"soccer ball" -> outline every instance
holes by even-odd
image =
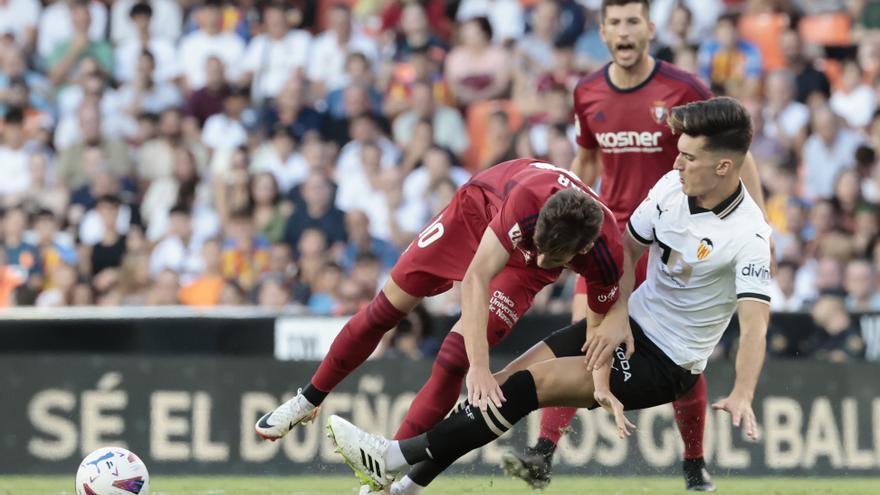
[[[149,495],[149,475],[145,464],[133,453],[125,449],[117,447],[103,447],[91,453],[84,458],[77,471],[75,488],[77,495]]]

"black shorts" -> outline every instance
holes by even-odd
[[[627,361],[623,346],[618,347],[614,354],[612,371],[610,377],[610,389],[627,410],[643,409],[672,402],[688,392],[698,380],[699,376],[679,366],[674,362],[646,336],[638,324],[630,317],[630,323],[635,344],[635,352]],[[555,332],[544,340],[557,357],[567,357],[585,355],[581,350],[586,340],[586,320],[582,320]]]

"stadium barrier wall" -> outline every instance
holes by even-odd
[[[300,428],[277,443],[259,441],[251,428],[261,413],[274,407],[310,377],[317,363],[248,357],[118,356],[73,354],[7,354],[0,358],[0,382],[2,386],[0,474],[74,473],[81,457],[99,446],[120,445],[140,454],[153,474],[285,474],[348,473],[318,424]],[[780,475],[877,475],[880,468],[880,365],[871,363],[836,365],[808,361],[780,360],[767,362],[754,405],[763,432],[760,443],[745,442],[740,430],[732,427],[727,413],[708,411],[706,454],[715,474]],[[556,472],[591,474],[678,474],[681,445],[670,405],[628,413],[639,429],[628,441],[617,440],[610,416],[603,411],[580,411],[572,433],[563,438]],[[430,369],[430,361],[372,361],[340,385],[324,404],[320,421],[335,412],[374,432],[392,435]],[[458,472],[495,473],[504,448],[520,445],[536,436],[539,414],[534,414],[497,442],[463,459],[452,469]],[[707,372],[710,401],[728,393],[735,377],[731,362],[712,363]],[[505,362],[497,359],[492,365],[499,368]]]
[[[347,318],[325,318],[270,312],[254,308],[220,308],[196,309],[181,307],[127,308],[66,308],[54,309],[15,308],[0,310],[0,353],[43,352],[73,352],[145,355],[224,355],[266,357],[274,356],[279,359],[320,359]],[[797,357],[802,352],[801,345],[814,329],[810,315],[803,313],[778,313],[771,316],[769,343],[774,356]],[[516,329],[492,352],[499,356],[518,355],[551,332],[568,324],[568,315],[527,314],[517,324]],[[855,323],[859,326],[866,345],[865,355],[868,360],[880,361],[880,314],[854,314]],[[737,321],[735,317],[720,346],[722,352],[731,356],[736,347]],[[441,316],[432,318],[434,333],[442,338],[454,324],[456,317]]]

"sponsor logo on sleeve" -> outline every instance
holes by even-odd
[[[762,280],[770,280],[770,271],[768,266],[764,265],[758,265],[749,263],[749,264],[742,267],[741,271],[741,275],[745,277],[749,277],[756,278]]]
[[[604,303],[613,300],[614,296],[618,293],[618,286],[615,286],[610,289],[607,294],[598,294],[597,299],[600,303]]]
[[[508,232],[508,235],[513,247],[517,247],[521,241],[523,236],[519,223],[515,223]]]

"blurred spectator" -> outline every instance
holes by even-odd
[[[224,277],[233,279],[245,290],[253,289],[258,282],[261,275],[268,269],[269,253],[269,242],[263,237],[255,233],[255,227],[252,220],[252,213],[247,208],[233,211],[225,226],[226,234],[222,252]]]
[[[505,97],[511,81],[511,68],[507,51],[500,47],[492,44],[492,27],[486,17],[477,17],[464,22],[460,27],[459,42],[451,51],[446,59],[445,70],[446,77],[458,104],[464,107],[476,101]]]
[[[858,329],[854,324],[844,305],[844,296],[838,291],[827,291],[822,293],[812,310],[812,318],[817,328],[815,333],[806,345],[808,354],[817,359],[835,363],[842,363],[864,357],[864,342]]]
[[[367,57],[361,53],[355,52],[348,55],[345,62],[345,74],[346,84],[327,93],[323,103],[326,108],[325,115],[332,118],[339,119],[351,114],[356,115],[366,112],[379,116],[383,101],[383,94],[376,86],[371,64]],[[348,108],[350,95],[346,98],[346,88],[356,86],[364,90],[367,101],[357,103],[357,109],[349,113]]]
[[[263,114],[262,123],[264,129],[272,130],[280,126],[287,127],[296,140],[303,140],[307,134],[313,131],[318,131],[321,127],[321,114],[307,103],[305,95],[307,82],[301,77],[293,76],[284,83],[273,105],[267,107]]]
[[[101,223],[102,236],[98,242],[92,245],[90,258],[91,264],[91,275],[96,276],[106,269],[116,268],[120,266],[126,250],[126,238],[118,232],[117,221],[120,215],[120,208],[121,202],[118,196],[106,195],[98,198],[95,210]]]
[[[830,84],[826,75],[815,67],[811,58],[805,56],[805,49],[803,41],[796,29],[790,29],[782,33],[779,41],[781,50],[786,62],[786,66],[795,74],[796,89],[795,98],[800,103],[809,103],[814,100],[827,100],[831,94]]]
[[[153,279],[150,272],[150,258],[147,253],[141,250],[132,250],[128,249],[124,257],[119,270],[118,285],[120,304],[134,306],[143,306],[148,304],[153,284]]]
[[[351,210],[345,214],[345,223],[348,236],[348,241],[342,256],[342,266],[351,272],[359,256],[370,253],[377,257],[383,271],[389,271],[397,261],[400,255],[400,251],[387,241],[373,237],[370,232],[370,219],[364,211],[358,210]]]
[[[175,43],[180,33],[180,7],[172,0],[154,0],[150,3],[143,1],[121,0],[113,3],[112,9],[113,21],[113,37],[117,45],[114,50],[115,56],[115,76],[118,81],[126,82],[135,78],[140,56],[146,50],[154,57],[153,71],[149,75],[161,84],[179,76],[182,64],[178,59]],[[177,17],[177,24],[160,24],[163,17],[170,21]],[[158,11],[154,15],[154,6]]]
[[[43,59],[50,58],[59,45],[75,35],[77,27],[75,23],[84,23],[86,17],[79,13],[79,18],[75,19],[74,9],[84,5],[87,10],[89,19],[87,31],[89,40],[100,42],[104,40],[107,26],[107,13],[105,5],[101,2],[96,0],[58,0],[49,5],[41,12],[38,26],[37,53]],[[85,40],[79,40],[79,44],[86,44]]]
[[[268,172],[273,176],[281,193],[286,194],[294,187],[300,184],[310,172],[310,167],[301,154],[295,151],[296,145],[294,138],[290,129],[282,125],[276,125],[272,131],[267,141],[255,152],[251,168],[252,172]]]
[[[459,22],[459,27],[476,18],[485,18],[489,22],[490,32],[490,38],[499,43],[520,39],[525,32],[525,14],[520,0],[461,0],[455,17]]]
[[[34,275],[42,275],[42,263],[36,246],[25,241],[25,232],[29,223],[28,213],[20,207],[15,207],[6,211],[3,216],[3,240],[5,264],[15,269],[20,275],[23,281]]]
[[[316,37],[311,47],[310,58],[306,73],[308,78],[312,83],[312,93],[315,98],[321,98],[329,92],[345,85],[345,62],[350,53],[358,52],[363,54],[372,62],[376,62],[379,57],[378,47],[374,40],[363,35],[354,28],[349,9],[346,5],[339,3],[334,3],[327,14],[327,21],[328,29]]]
[[[433,321],[428,311],[420,304],[404,318],[391,333],[388,349],[383,352],[382,357],[390,359],[410,359],[415,360],[436,355],[440,348],[441,340],[433,335]]]
[[[202,269],[198,276],[188,283],[184,283],[179,293],[179,298],[182,304],[193,306],[214,306],[220,303],[222,294],[226,283],[222,275],[222,262],[220,241],[214,238],[205,241],[201,246],[199,263]]]
[[[323,265],[318,272],[312,286],[311,294],[308,300],[308,309],[312,314],[321,315],[329,315],[334,314],[338,310],[339,298],[337,292],[340,285],[343,279],[343,273],[340,266],[332,262],[328,262]]]
[[[42,8],[41,2],[37,0],[8,0],[0,4],[0,34],[8,33],[13,35],[17,45],[32,50],[35,46],[37,35],[36,27],[39,19],[40,12]]]
[[[771,282],[771,310],[779,312],[794,312],[801,311],[804,305],[804,301],[795,291],[795,276],[797,269],[797,264],[790,261],[781,261],[778,265],[775,273]]]
[[[17,47],[9,47],[0,52],[0,115],[4,115],[10,106],[25,106],[26,103],[41,111],[54,116],[54,108],[52,104],[53,95],[48,79],[42,74],[28,67],[27,62],[27,54],[21,49]],[[25,102],[14,102],[16,95],[12,86],[16,83],[27,92]]]
[[[244,120],[244,113],[248,106],[249,100],[248,92],[246,88],[235,86],[229,86],[223,98],[223,111],[210,116],[205,122],[202,133],[202,143],[211,151],[220,151],[227,152],[245,144],[247,139],[247,133]]]
[[[40,293],[35,302],[35,306],[40,307],[62,307],[72,305],[74,288],[76,286],[77,276],[75,268],[69,264],[62,263],[53,267],[50,273],[53,284],[44,291]]]
[[[670,63],[674,63],[676,54],[683,50],[693,50],[697,47],[692,36],[692,13],[685,4],[677,3],[669,14],[665,29],[658,30],[659,45],[654,52],[656,58]],[[656,25],[658,20],[652,17]]]
[[[558,3],[554,0],[540,0],[531,11],[531,31],[516,42],[516,49],[519,68],[527,74],[536,75],[542,74],[552,69],[553,57],[553,49],[559,33],[560,23],[560,9]]]
[[[149,262],[149,274],[154,277],[164,270],[171,270],[180,275],[181,281],[185,284],[193,280],[203,269],[201,255],[201,240],[193,235],[192,214],[186,206],[179,205],[172,208],[169,213],[168,228],[166,233],[153,249]]]
[[[874,311],[880,311],[880,293],[877,292],[877,274],[872,264],[866,260],[859,259],[851,261],[847,266],[844,281],[844,287],[847,293],[846,302],[846,306],[849,311],[863,312]]]
[[[111,39],[116,44],[124,44],[140,38],[144,40],[141,23],[144,22],[147,35],[154,39],[160,39],[171,43],[175,42],[180,38],[182,26],[182,12],[180,4],[172,0],[151,0],[147,1],[129,0],[114,0],[111,7]],[[136,19],[135,12],[145,17]]]
[[[77,253],[75,249],[74,241],[68,233],[60,231],[58,220],[52,212],[44,209],[36,213],[34,223],[33,241],[28,243],[36,246],[37,256],[41,263],[41,271],[45,278],[44,287],[51,287],[57,282],[54,278],[55,270],[60,265],[77,266]]]
[[[487,133],[486,146],[479,160],[478,169],[485,169],[502,162],[516,158],[514,134],[511,130],[510,119],[507,113],[501,110],[492,113],[489,117]]]
[[[160,113],[158,128],[158,136],[144,143],[140,149],[137,167],[137,175],[144,182],[144,186],[155,180],[172,176],[178,159],[175,155],[181,148],[189,152],[196,168],[203,169],[206,161],[206,151],[201,143],[186,136],[183,130],[183,112],[176,108],[169,108]]]
[[[836,226],[850,235],[855,232],[855,217],[858,207],[863,204],[859,179],[856,171],[852,169],[843,169],[837,177],[834,186],[834,194],[832,203],[835,208],[836,218]]]
[[[448,106],[455,103],[442,71],[442,60],[438,61],[432,56],[432,52],[426,47],[413,47],[407,59],[394,65],[384,103],[384,113],[390,118],[409,108],[409,102],[412,88],[416,81],[428,81],[432,88],[431,92],[435,103]]]
[[[146,301],[147,305],[175,305],[179,304],[178,293],[180,288],[178,274],[171,270],[166,269],[158,274],[155,278],[155,282],[150,291]]]
[[[410,109],[398,115],[394,122],[393,127],[394,140],[402,148],[411,141],[416,122],[422,119],[431,120],[433,133],[433,141],[438,145],[448,148],[459,155],[465,151],[469,145],[469,141],[464,120],[456,109],[436,104],[433,97],[431,83],[427,81],[417,81],[411,86],[410,101]]]
[[[152,51],[144,50],[140,54],[137,60],[137,66],[131,81],[121,87],[117,94],[118,101],[121,109],[133,119],[144,112],[158,114],[167,109],[179,107],[183,104],[183,99],[177,87],[168,82],[158,82],[154,79],[155,67],[155,59]]]
[[[204,87],[208,81],[207,62],[212,57],[217,57],[224,64],[227,80],[236,80],[238,65],[245,52],[245,44],[237,34],[222,31],[221,1],[215,0],[207,0],[197,7],[194,17],[198,25],[198,29],[186,35],[181,39],[179,47],[179,60],[187,61],[182,68],[185,86],[190,92]]]
[[[264,27],[264,33],[255,37],[249,42],[242,63],[242,84],[252,88],[251,96],[258,105],[268,99],[276,98],[287,80],[295,73],[303,73],[307,64],[310,52],[311,35],[302,29],[290,29],[287,18],[288,8],[283,1],[267,2],[262,10],[261,20]]]
[[[2,144],[0,144],[0,175],[3,179],[0,183],[0,196],[13,195],[26,191],[32,185],[28,165],[29,153],[25,146],[24,125],[24,115],[20,108],[9,109],[6,115],[2,129]]]
[[[751,43],[740,38],[737,29],[737,16],[733,14],[725,14],[716,21],[714,39],[704,41],[699,50],[699,76],[708,82],[716,93],[726,94],[743,98],[759,94],[762,65],[761,54],[757,47]]]
[[[302,201],[296,208],[285,224],[284,237],[285,242],[293,248],[297,258],[299,253],[296,252],[300,243],[302,234],[309,229],[316,229],[326,234],[326,238],[330,246],[340,245],[345,242],[347,237],[343,212],[334,206],[333,196],[334,192],[331,184],[328,178],[319,172],[312,172],[300,186]]]
[[[257,303],[260,307],[272,310],[279,311],[283,310],[289,304],[289,292],[281,278],[277,276],[267,276],[262,279],[257,291]],[[317,314],[330,314],[328,313],[314,313]]]
[[[801,154],[804,162],[804,191],[809,198],[828,198],[832,196],[835,179],[842,170],[853,167],[855,163],[855,151],[862,144],[863,140],[859,134],[841,125],[840,119],[825,105],[816,109],[813,114],[812,124],[813,132],[806,140]]]
[[[257,233],[272,243],[276,243],[283,238],[287,214],[287,210],[282,203],[282,199],[277,182],[272,174],[268,172],[252,174],[250,180],[250,205],[253,212],[253,220]]]
[[[777,140],[789,149],[800,150],[806,138],[807,126],[810,122],[810,110],[806,105],[795,100],[796,83],[794,74],[787,70],[777,70],[770,72],[767,76],[765,84],[766,103],[763,107],[762,117],[763,121],[763,131],[768,138]]]
[[[439,37],[432,33],[431,26],[426,9],[423,5],[417,2],[403,2],[400,15],[399,31],[395,35],[393,59],[397,63],[405,60],[417,49],[425,49],[429,51],[434,59],[442,59],[448,49],[446,45]]]
[[[470,178],[470,174],[459,166],[455,166],[452,157],[448,151],[438,146],[431,146],[425,152],[419,167],[414,170],[407,176],[402,185],[404,205],[407,215],[421,218],[420,224],[424,226],[433,215],[429,204],[426,200],[431,190],[440,182],[444,180],[453,180],[455,189],[465,184]]]
[[[59,42],[55,43],[47,57],[46,63],[49,68],[49,79],[57,86],[67,83],[70,71],[82,58],[93,58],[105,75],[113,75],[113,58],[112,45],[102,40],[97,40],[91,37],[92,14],[90,12],[90,2],[80,0],[74,0],[69,2],[58,2],[69,4],[69,13],[72,29],[69,39],[59,38]],[[45,14],[49,16],[51,7],[46,9]]]
[[[843,63],[843,72],[840,85],[833,92],[829,104],[832,110],[840,117],[845,120],[850,127],[857,129],[866,127],[870,122],[877,108],[877,99],[874,88],[864,82],[864,73],[856,60],[848,60]]]
[[[187,115],[195,118],[199,128],[203,127],[208,118],[223,111],[224,99],[228,93],[226,79],[224,75],[224,63],[219,57],[212,55],[205,60],[205,81],[203,86],[189,93],[186,103],[186,111]]]
[[[68,146],[60,150],[58,157],[58,168],[57,173],[61,183],[73,191],[87,184],[96,171],[87,169],[81,165],[86,161],[84,155],[91,149],[99,150],[103,160],[97,164],[111,171],[118,177],[124,177],[130,175],[131,167],[128,148],[123,141],[105,136],[102,131],[102,119],[101,112],[95,104],[85,104],[78,110],[77,115],[81,133],[81,137]]]

